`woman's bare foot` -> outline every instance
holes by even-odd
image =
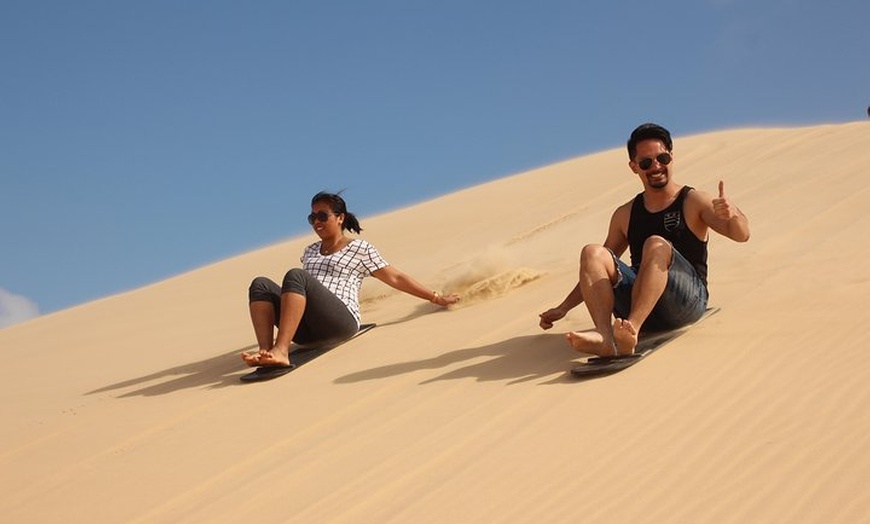
[[[268,350],[260,350],[257,352],[246,353],[241,353],[242,358],[248,366],[252,367],[265,366],[271,366],[278,367],[290,365],[289,354],[281,352],[275,348]]]
[[[623,319],[617,318],[613,325],[614,341],[620,355],[628,355],[633,354],[635,348],[638,342],[638,332],[630,321]]]
[[[580,332],[570,332],[566,334],[566,338],[573,348],[578,352],[603,356],[612,356],[616,353],[613,344],[606,343],[602,334],[595,330]]]

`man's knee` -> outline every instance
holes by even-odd
[[[670,242],[660,236],[655,235],[650,237],[644,242],[642,259],[645,264],[651,263],[662,264],[666,267],[669,266],[673,256],[673,248]]]
[[[618,272],[614,254],[607,248],[601,245],[591,244],[586,246],[581,250],[580,259],[580,270],[581,278],[588,278],[597,279],[602,277],[607,278],[614,284],[618,281]]]
[[[595,244],[590,244],[582,247],[580,254],[580,263],[581,267],[588,267],[594,264],[606,263],[607,261],[612,259],[612,254],[608,249],[601,245]]]

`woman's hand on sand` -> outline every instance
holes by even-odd
[[[432,303],[442,307],[446,307],[456,303],[460,301],[461,297],[457,294],[453,294],[445,295],[436,295],[431,301]]]

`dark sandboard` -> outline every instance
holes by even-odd
[[[634,354],[630,355],[610,357],[592,357],[571,370],[573,377],[586,378],[612,374],[632,366],[669,342],[684,334],[693,326],[698,324],[707,318],[718,312],[720,308],[708,308],[702,317],[695,323],[675,330],[645,334],[642,333]]]
[[[240,377],[240,380],[244,382],[254,382],[272,379],[285,375],[300,366],[316,358],[374,328],[377,324],[371,323],[361,325],[359,331],[352,337],[335,344],[324,346],[317,346],[309,347],[301,346],[291,351],[290,356],[291,364],[288,366],[268,366],[258,367],[253,371]]]

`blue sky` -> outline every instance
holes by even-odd
[[[344,189],[352,211],[363,217],[572,157],[622,145],[633,126],[650,119],[668,126],[676,136],[734,127],[811,125],[863,120],[870,101],[870,3],[865,0],[735,0],[590,2],[535,0],[342,1],[110,0],[0,0],[0,250],[0,326],[135,288],[303,233],[310,195],[322,189]]]

